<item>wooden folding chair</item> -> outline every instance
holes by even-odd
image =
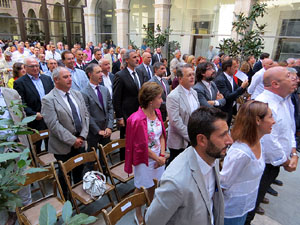
[[[113,185],[115,186],[121,183],[126,183],[130,180],[134,178],[134,177],[133,173],[129,174],[127,174],[124,170],[124,166],[125,162],[123,161],[119,162],[115,164],[109,164],[107,158],[108,157],[117,149],[125,147],[125,139],[118,139],[107,144],[103,147],[102,145],[99,145],[99,148],[102,155],[103,160],[107,169],[109,177]],[[122,200],[121,199],[121,198],[117,190],[116,190],[118,201]],[[119,181],[116,184],[114,180],[115,179]]]
[[[140,207],[146,204],[148,206],[150,205],[150,201],[143,187],[141,187],[142,191],[141,193],[134,194],[126,198],[116,205],[109,213],[104,209],[102,211],[105,220],[107,225],[114,225],[125,215],[130,211],[136,208],[136,207]]]
[[[62,161],[59,161],[59,164],[62,170],[64,178],[71,196],[72,201],[77,213],[79,214],[80,212],[77,202],[78,201],[83,204],[87,205],[95,201],[92,197],[83,190],[83,182],[81,181],[76,184],[71,185],[73,184],[72,183],[68,174],[69,173],[75,168],[81,165],[85,164],[89,162],[95,162],[98,170],[103,173],[96,151],[93,151],[89,152],[83,153],[73,157],[67,161],[63,163]],[[116,194],[115,186],[108,183],[106,183],[106,190],[104,194],[105,196],[106,194],[109,199],[110,203],[104,208],[107,208],[111,206],[114,206],[114,203],[110,193],[111,191],[115,191]],[[100,212],[93,214],[96,215],[101,212],[99,211]]]
[[[48,130],[42,130],[38,132],[40,133],[38,134],[36,133],[29,135],[28,136],[29,141],[33,157],[35,161],[36,166],[44,166],[42,167],[49,166],[53,161],[55,164],[56,160],[52,153],[49,153],[45,150],[41,150],[41,153],[37,153],[35,143],[41,140],[43,140],[49,137]]]
[[[48,170],[44,172],[39,172],[31,174],[27,174],[27,178],[25,183],[23,186],[31,185],[35,182],[49,180],[53,181],[54,178],[53,187],[53,193],[45,197],[43,197],[36,201],[26,206],[17,208],[16,211],[19,222],[20,225],[34,225],[39,224],[39,218],[41,207],[48,203],[50,203],[56,210],[56,214],[58,217],[62,215],[62,209],[65,201],[61,187],[57,176],[55,172],[54,164],[52,162],[49,168],[44,168]],[[57,189],[58,189],[60,196],[57,195]]]

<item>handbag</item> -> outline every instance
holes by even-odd
[[[105,192],[106,190],[106,178],[103,174],[98,171],[90,171],[86,172],[83,178],[83,190],[87,193],[94,199],[96,199],[97,196],[99,200]]]

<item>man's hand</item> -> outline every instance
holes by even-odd
[[[79,137],[77,137],[75,143],[73,144],[74,148],[78,148],[82,146],[83,144],[83,139]]]
[[[37,112],[36,115],[36,120],[42,120],[43,117],[40,112]]]
[[[101,136],[104,136],[105,135],[105,131],[103,130],[101,130],[97,133]]]
[[[109,128],[106,128],[105,131],[104,137],[106,138],[111,136],[112,132],[113,131]]]
[[[218,92],[216,99],[219,100],[224,98],[224,96],[220,93]]]
[[[292,171],[295,171],[297,167],[298,160],[298,156],[293,156],[290,160],[290,162],[288,166],[290,168],[291,168]]]
[[[249,84],[248,80],[245,80],[241,85],[241,86],[244,90],[248,85]]]
[[[119,120],[117,120],[117,122],[118,126],[123,127],[125,126],[125,123],[123,118]]]
[[[157,161],[156,162],[155,168],[161,167],[161,166],[165,165],[166,161],[166,158],[165,157],[159,156]]]

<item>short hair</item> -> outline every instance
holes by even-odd
[[[188,68],[192,68],[193,70],[193,66],[190,64],[185,64],[179,63],[178,65],[177,63],[176,70],[176,75],[179,79],[180,76],[182,79],[183,75],[183,69]]]
[[[147,82],[143,84],[140,90],[138,95],[138,99],[139,103],[142,108],[146,108],[148,107],[150,102],[154,100],[157,96],[163,92],[163,88],[158,84],[155,82]]]
[[[213,107],[205,107],[203,106],[198,109],[194,111],[191,115],[189,119],[187,128],[190,141],[191,144],[194,148],[197,144],[197,135],[201,134],[205,136],[206,136],[209,140],[211,135],[216,129],[216,128],[213,123],[218,120],[220,119],[226,121],[227,117],[226,113],[217,108]]]
[[[178,48],[176,51],[175,49],[174,55],[176,55],[181,52],[180,51]]]
[[[78,51],[84,51],[80,49],[76,49],[75,53],[76,55]]]
[[[69,71],[64,67],[59,66],[53,70],[52,75],[54,81],[55,78],[59,78],[59,77],[61,70],[65,70]]]
[[[298,66],[293,66],[293,67],[297,72],[297,76],[300,77],[300,67]]]
[[[183,54],[182,58],[185,62],[186,57],[187,59],[189,55],[187,54]]]
[[[167,61],[167,58],[162,58],[161,60],[162,64],[163,62]]]
[[[289,58],[285,61],[289,64],[291,63],[296,60],[295,59],[295,58]]]
[[[258,133],[256,120],[258,116],[260,119],[264,119],[268,112],[268,104],[266,103],[261,102],[253,100],[252,100],[243,104],[240,108],[237,114],[233,127],[231,131],[231,135],[234,141],[238,141],[245,142],[250,145],[251,145],[255,144],[258,140]]]
[[[72,54],[74,57],[74,54],[70,51],[64,51],[61,55],[62,60],[65,60],[65,55],[70,54]]]
[[[4,52],[4,56],[10,56],[11,57],[12,56],[12,52],[11,52],[7,50]]]
[[[102,53],[101,49],[97,48],[95,48],[93,53],[94,55],[99,51]]]
[[[90,64],[86,67],[85,72],[88,77],[90,77],[89,74],[90,73],[92,73],[95,67],[98,66],[99,66],[99,65],[95,63],[92,63]]]
[[[270,54],[268,53],[262,53],[260,56],[261,61],[262,60],[266,58],[269,58]]]
[[[13,64],[13,78],[18,78],[19,76],[19,72],[22,68],[23,65],[24,67],[24,64],[19,62],[17,62]]]
[[[255,55],[250,55],[246,57],[246,62],[249,62],[252,57],[256,58],[253,56]]]
[[[196,78],[198,82],[202,80],[203,78],[203,74],[207,71],[207,67],[210,66],[214,69],[214,67],[212,63],[208,62],[203,62],[205,63],[201,63],[197,65],[196,72]]]
[[[134,53],[132,52],[136,53],[136,50],[132,49],[128,49],[130,50],[127,50],[123,56],[122,60],[124,67],[127,67],[128,65],[126,61],[126,60],[130,58],[130,53]]]
[[[158,62],[154,63],[153,68],[155,73],[161,66],[166,66],[161,62]]]

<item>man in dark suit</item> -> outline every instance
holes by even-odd
[[[101,85],[102,79],[103,74],[99,65],[95,64],[90,64],[86,69],[86,73],[90,79],[90,83],[82,92],[85,102],[87,108],[90,114],[89,131],[87,139],[88,145],[88,150],[92,147],[97,148],[97,143],[104,145],[110,142],[110,136],[112,132],[114,119],[114,115],[112,101],[111,96],[108,90],[105,86]]]
[[[213,81],[216,75],[216,72],[213,64],[209,62],[205,62],[198,65],[196,71],[196,77],[198,82],[195,84],[193,88],[197,91],[199,101],[201,106],[212,107],[221,107],[225,105],[226,101],[226,100],[223,96],[219,91],[216,85]]]
[[[88,63],[90,64],[92,63],[99,64],[99,60],[100,61],[102,57],[102,53],[100,49],[96,48],[95,47],[94,54],[94,59],[90,61],[92,62]]]
[[[103,75],[101,80],[100,85],[105,86],[108,90],[110,94],[111,98],[112,96],[112,90],[113,88],[114,74],[108,71],[110,71],[110,61],[104,58],[100,60],[99,65],[101,68]]]
[[[163,57],[161,53],[161,48],[157,47],[159,48],[156,48],[156,53],[153,55],[152,60],[152,65],[153,65],[157,62],[162,62]]]
[[[153,66],[155,75],[148,81],[151,82],[155,82],[160,85],[163,89],[164,90],[161,96],[163,100],[163,102],[160,107],[160,112],[161,110],[163,120],[165,121],[167,117],[166,100],[167,96],[170,92],[170,87],[167,80],[164,78],[163,77],[166,73],[166,69],[165,65],[161,62],[156,62]]]
[[[154,75],[154,73],[153,68],[151,64],[151,60],[152,58],[150,53],[148,52],[144,52],[142,56],[143,60],[143,63],[139,65],[136,69],[138,73],[142,75],[144,77],[144,81],[146,82],[151,79]]]
[[[240,87],[236,84],[233,78],[233,76],[237,70],[238,68],[238,63],[236,60],[232,59],[228,59],[222,63],[222,73],[216,77],[215,82],[217,86],[218,89],[225,98],[226,99],[226,103],[222,108],[221,106],[221,110],[228,113],[228,117],[227,120],[228,126],[230,126],[233,114],[236,114],[237,109],[236,106],[236,99],[245,92],[246,89],[248,85],[248,80],[246,80],[242,83]]]
[[[138,98],[138,94],[139,90],[144,82],[143,76],[138,73],[135,69],[139,64],[139,59],[137,54],[135,50],[127,50],[123,57],[123,63],[125,68],[116,74],[115,75],[113,86],[113,104],[117,120],[117,122],[120,127],[120,137],[123,138],[125,137],[125,131],[126,121],[130,115],[138,110],[139,105]],[[123,160],[125,159],[125,149],[120,149],[120,159]]]
[[[84,71],[87,65],[84,62],[83,64],[83,59],[84,55],[82,50],[80,49],[79,49],[75,51],[75,57],[76,59],[75,64],[75,68],[79,69]]]
[[[260,56],[260,60],[259,60],[254,64],[253,69],[253,74],[254,74],[260,70],[261,68],[262,70],[262,60],[266,58],[269,58],[269,53],[262,53]]]
[[[50,77],[46,75],[40,74],[39,65],[38,61],[30,56],[29,58],[25,59],[25,69],[27,74],[22,77],[18,79],[14,82],[14,89],[17,90],[22,99],[22,102],[26,104],[26,106],[24,109],[27,116],[36,115],[36,119],[32,122],[27,125],[34,129],[41,130],[48,129],[43,119],[41,112],[41,99],[52,90],[54,86],[52,81]],[[41,145],[41,141],[36,144],[36,151],[39,152]],[[45,141],[47,149],[47,138]]]

